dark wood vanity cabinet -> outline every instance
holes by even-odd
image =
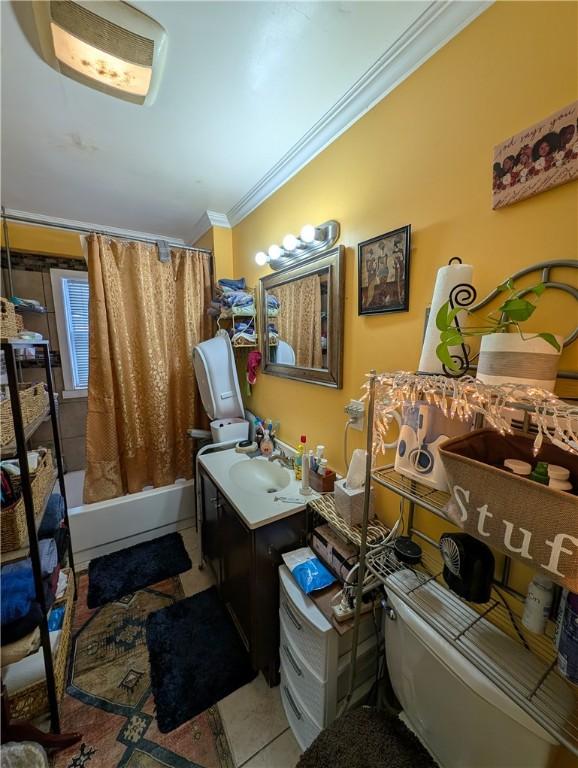
[[[201,488],[202,508],[200,517],[203,555],[204,560],[213,570],[221,596],[227,607],[249,652],[255,670],[262,670],[270,686],[279,684],[279,581],[278,572],[282,554],[304,544],[306,523],[304,511],[278,521],[267,524],[253,530],[248,528],[228,499],[219,491],[209,476],[201,470]]]

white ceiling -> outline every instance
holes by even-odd
[[[167,28],[169,45],[166,65],[157,100],[151,107],[136,106],[95,91],[58,74],[38,57],[29,2],[1,2],[2,38],[2,202],[7,208],[49,216],[184,238],[200,233],[194,227],[206,209],[226,213],[235,224],[443,43],[483,10],[485,3],[379,2],[141,2],[133,3]]]

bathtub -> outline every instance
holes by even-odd
[[[194,526],[195,507],[194,480],[177,480],[174,484],[160,488],[154,488],[97,503],[82,504],[84,471],[76,471],[65,474],[65,484],[73,549],[77,567],[81,567],[94,558],[170,532]]]

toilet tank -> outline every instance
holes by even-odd
[[[394,588],[400,589],[400,582],[415,580],[415,574],[409,570],[398,573],[386,580],[388,603],[392,611],[384,612],[386,655],[388,670],[395,693],[411,726],[442,768],[545,768],[556,741],[511,699],[503,693],[456,649],[395,594]],[[429,589],[428,602],[440,610],[452,610],[444,605],[455,597],[435,582],[429,582],[418,590]],[[527,652],[503,633],[496,629],[505,664],[514,663],[514,656]],[[553,692],[567,699],[568,713],[572,712],[574,698],[561,680],[557,680],[562,689]],[[471,610],[460,601],[461,610]],[[486,621],[489,633],[495,629]]]

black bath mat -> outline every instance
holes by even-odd
[[[232,620],[218,596],[217,587],[212,587],[149,615],[146,624],[146,634],[149,656],[152,689],[155,699],[158,728],[163,733],[169,732],[207,709],[229,694],[254,679],[256,675],[251,666],[249,657]]]
[[[418,739],[399,718],[369,707],[363,707],[344,714],[321,732],[300,758],[296,768],[325,768],[329,766],[336,768],[437,768],[437,764]]]
[[[186,551],[181,535],[175,532],[95,559],[90,562],[88,570],[89,581],[87,599],[87,606],[92,609],[119,599],[138,590],[157,583],[186,571],[193,566]]]

